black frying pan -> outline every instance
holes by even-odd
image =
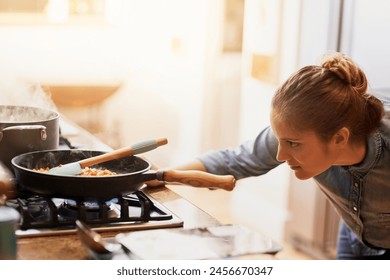
[[[93,166],[97,168],[104,168],[116,173],[117,175],[95,177],[93,176],[68,176],[45,173],[32,170],[47,167],[51,168],[59,165],[77,161],[104,153],[100,151],[80,150],[51,150],[49,151],[41,151],[22,154],[13,158],[11,162],[13,166],[18,186],[23,191],[27,191],[42,195],[47,195],[51,197],[66,198],[93,198],[106,199],[135,192],[144,186],[144,182],[157,179],[161,181],[181,183],[197,187],[220,188],[227,190],[233,190],[235,183],[234,177],[229,175],[221,176],[199,171],[156,170],[151,170],[151,164],[140,157],[132,156],[114,160]]]

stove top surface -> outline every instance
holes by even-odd
[[[141,191],[135,193],[118,199],[116,198],[102,202],[89,201],[85,202],[64,199],[52,198],[32,197],[11,201],[12,206],[19,210],[21,217],[20,227],[15,231],[18,237],[48,236],[77,233],[75,222],[78,218],[90,226],[89,227],[98,232],[119,231],[127,231],[179,227],[183,227],[183,221],[160,203]]]

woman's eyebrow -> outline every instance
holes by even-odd
[[[283,137],[284,138],[280,138],[280,140],[289,141],[300,141],[300,139],[299,138],[295,138]]]

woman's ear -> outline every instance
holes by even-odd
[[[343,146],[347,144],[349,140],[350,134],[350,132],[348,128],[344,127],[340,128],[335,134],[333,138],[334,142],[334,144]]]

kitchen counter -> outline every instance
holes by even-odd
[[[18,252],[17,259],[24,260],[77,260],[90,259],[90,257],[78,238],[77,234],[67,234],[63,235],[38,237],[23,237],[18,239]],[[206,227],[220,225],[219,221],[214,218],[174,192],[167,186],[162,186],[158,187],[147,187],[142,190],[161,203],[184,221],[184,228]],[[73,144],[81,145],[82,148],[98,150],[111,150],[109,147],[81,128],[72,125],[66,121],[62,121],[62,134]],[[259,254],[254,255],[239,257],[245,259],[273,259],[275,255],[269,254]],[[112,237],[119,233],[114,231],[100,233],[105,237]]]
[[[42,237],[23,237],[18,240],[18,259],[30,260],[37,259],[45,260],[46,259],[68,259],[72,260],[83,259],[89,259],[88,255],[76,234],[65,234],[67,235]],[[208,226],[217,225],[220,223],[209,215],[193,205],[166,187],[162,186],[163,187],[149,188],[142,190],[160,202],[178,216],[184,221],[184,228],[191,228],[201,226]],[[113,236],[119,233],[118,231],[100,233],[105,237]]]

